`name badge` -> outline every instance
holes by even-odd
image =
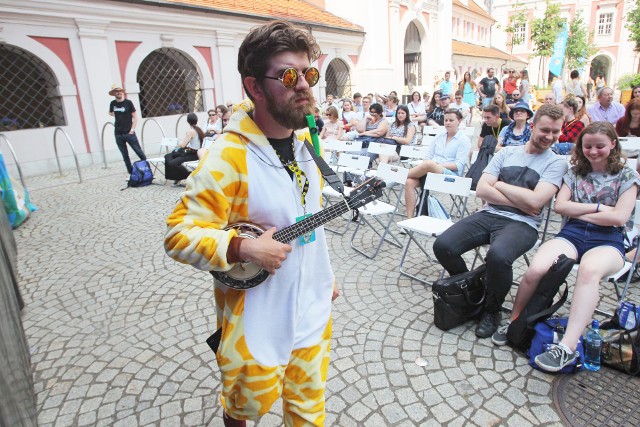
[[[300,245],[303,245],[314,242],[316,238],[315,231],[316,230],[313,230],[307,233],[306,233],[299,237],[299,241]],[[308,213],[310,214],[303,215],[296,218],[296,222],[299,222],[311,216],[312,214]]]

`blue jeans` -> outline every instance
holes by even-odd
[[[129,174],[132,172],[132,165],[129,156],[127,147],[127,143],[129,144],[141,161],[142,160],[146,160],[146,157],[139,143],[135,133],[131,134],[127,133],[128,134],[115,134],[115,138],[117,146],[120,151],[124,161],[126,167]]]
[[[487,212],[481,211],[464,218],[453,225],[436,239],[433,246],[434,255],[451,276],[467,272],[468,268],[461,255],[482,245],[491,244],[486,256],[487,274],[487,295],[485,301],[485,312],[498,313],[513,283],[513,262],[534,246],[538,235],[537,230],[523,222]]]
[[[483,109],[489,105],[493,102],[494,97],[490,97],[486,96],[488,97],[482,98],[482,104],[481,104]]]

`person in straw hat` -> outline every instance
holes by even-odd
[[[135,131],[137,123],[137,114],[134,104],[129,100],[125,98],[124,89],[118,85],[114,84],[108,94],[116,98],[110,102],[109,114],[115,118],[114,125],[114,131],[116,143],[122,155],[126,167],[129,174],[132,172],[132,165],[128,153],[127,142],[142,161],[147,159],[138,141]]]

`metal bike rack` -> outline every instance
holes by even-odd
[[[10,141],[7,136],[1,133],[0,132],[0,137],[5,140],[6,143],[11,153],[18,171],[19,177],[22,185],[25,190],[27,190],[26,182],[25,181],[21,168],[14,150]]]
[[[144,131],[145,127],[148,122],[152,122],[156,124],[159,128],[164,138],[165,136],[166,138],[166,134],[162,126],[158,121],[153,118],[148,118],[146,119],[145,119],[142,125],[141,132],[141,141],[143,152],[145,151],[144,140]]]
[[[104,133],[108,125],[114,126],[115,127],[114,123],[110,122],[106,122],[103,127],[102,129],[101,136],[101,147],[103,159],[103,165],[104,163],[103,169],[108,169],[107,162],[105,149],[104,138]]]
[[[180,115],[177,120],[176,122],[175,131],[175,135],[177,139],[178,137],[178,133],[177,135],[178,130],[178,126],[180,122],[180,121],[183,117],[187,117],[188,113],[183,113],[185,114]]]
[[[64,129],[60,127],[56,127],[53,135],[54,149],[57,163],[60,175],[62,176],[62,171],[58,153],[56,135],[57,137],[58,132],[62,132],[64,136],[65,136],[72,151],[74,158],[78,174],[79,183],[82,183],[82,180],[80,168],[78,160],[77,155],[72,142],[69,136]]]

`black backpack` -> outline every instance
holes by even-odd
[[[511,322],[507,331],[507,338],[509,342],[513,347],[526,351],[530,347],[532,339],[535,333],[535,327],[536,323],[546,320],[562,306],[566,300],[568,295],[568,287],[565,280],[571,271],[576,261],[563,254],[561,254],[554,262],[547,273],[542,277],[535,292],[523,310],[516,319]],[[560,299],[556,303],[552,303],[554,298],[563,283],[565,283],[565,289]]]
[[[476,187],[484,170],[488,164],[495,151],[498,140],[493,135],[489,135],[484,137],[475,162],[471,166],[465,176],[472,179],[471,189],[476,191]]]

